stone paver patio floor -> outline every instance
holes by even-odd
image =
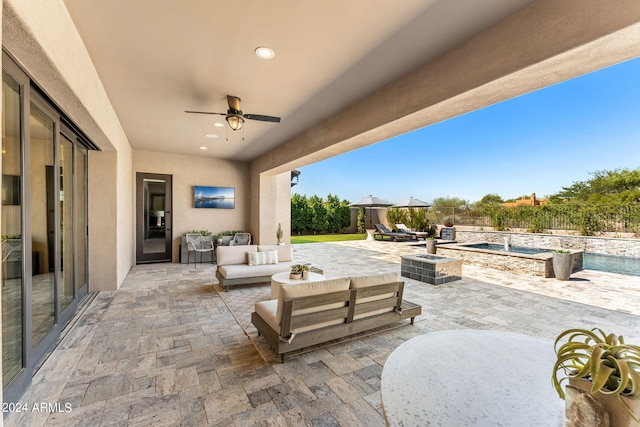
[[[243,320],[251,311],[254,300],[264,297],[266,285],[230,289],[226,295],[219,295],[214,276],[215,266],[205,265],[160,264],[134,266],[119,291],[99,293],[36,375],[21,401],[29,406],[41,403],[60,404],[61,411],[14,413],[6,417],[5,426],[189,426],[311,425],[316,426],[385,426],[379,393],[382,368],[389,354],[402,343],[415,336],[437,330],[468,328],[506,330],[553,340],[560,331],[572,327],[599,327],[637,342],[640,338],[640,278],[588,271],[575,272],[570,282],[530,277],[463,265],[463,279],[437,287],[406,279],[405,298],[424,307],[414,326],[407,325],[292,356],[285,364],[274,363],[261,355],[255,329]],[[293,246],[295,257],[323,268],[327,278],[399,270],[400,254],[425,252],[407,243],[357,241]]]

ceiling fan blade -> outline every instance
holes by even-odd
[[[221,115],[225,116],[227,114],[225,113],[208,112],[198,111],[193,111],[185,110],[185,113],[203,114],[214,115]]]
[[[237,111],[241,111],[241,109],[240,104],[241,100],[239,97],[235,96],[227,95],[227,99],[228,103],[230,109]]]
[[[243,114],[244,118],[252,120],[264,121],[269,122],[274,122],[279,123],[281,120],[281,118],[272,116],[253,114]]]

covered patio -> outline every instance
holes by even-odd
[[[385,426],[380,397],[380,376],[385,362],[395,347],[420,334],[455,329],[486,329],[518,332],[551,341],[562,329],[596,327],[625,336],[629,342],[638,342],[640,318],[640,278],[584,270],[574,274],[569,282],[518,275],[464,265],[462,280],[436,286],[406,279],[405,297],[423,306],[423,313],[413,326],[404,323],[370,334],[303,351],[281,364],[265,349],[248,319],[254,301],[263,296],[268,285],[237,287],[224,294],[215,284],[214,266],[200,265],[197,269],[176,263],[135,266],[119,290],[97,293],[35,376],[21,401],[30,404],[45,402],[60,408],[56,411],[12,413],[5,420],[6,426],[105,425],[139,426],[212,425],[302,425]],[[349,242],[294,245],[294,258],[310,260],[323,269],[327,277],[400,271],[400,255],[425,252],[411,243],[357,241]]]

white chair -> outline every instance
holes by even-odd
[[[249,233],[235,233],[234,238],[230,241],[229,246],[250,245],[251,243],[251,234]]]
[[[188,258],[187,263],[189,266],[190,259],[190,255],[193,251],[194,255],[194,263],[197,269],[197,253],[200,253],[201,261],[202,263],[202,254],[206,252],[211,252],[211,263],[214,264],[214,246],[212,241],[206,241],[202,235],[198,233],[194,233],[192,234],[186,234],[186,238],[188,253]]]

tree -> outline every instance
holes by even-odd
[[[310,229],[316,233],[326,230],[328,225],[327,216],[327,212],[323,200],[319,196],[315,195],[308,198],[308,203],[309,209],[311,213]]]
[[[416,208],[410,207],[407,212],[408,218],[408,226],[418,231],[428,231],[429,227],[429,223],[426,210],[423,208]]]
[[[362,234],[366,233],[366,214],[365,209],[364,207],[360,207],[359,209],[358,207],[357,224],[357,229],[358,233]]]
[[[460,208],[468,205],[469,203],[468,201],[457,197],[439,197],[434,199],[432,205],[432,209],[438,210],[444,208]]]
[[[504,201],[499,195],[494,193],[490,193],[482,197],[479,201],[474,204],[476,206],[501,205],[505,202]]]
[[[408,219],[407,210],[395,207],[390,207],[392,208],[387,209],[386,218],[388,224],[393,228],[397,224],[406,224],[409,222]]]
[[[632,170],[625,168],[608,171],[604,170],[591,173],[592,177],[590,180],[574,182],[570,187],[563,187],[562,191],[555,194],[550,197],[550,202],[555,203],[569,201],[591,204],[631,204],[640,203],[640,168]]]
[[[349,226],[351,221],[351,211],[347,200],[340,201],[339,197],[329,194],[325,204],[327,216],[327,227],[329,232],[336,233]]]
[[[304,196],[296,193],[291,196],[291,231],[299,234],[303,231],[308,230],[311,222],[312,214],[309,208],[308,199]]]

